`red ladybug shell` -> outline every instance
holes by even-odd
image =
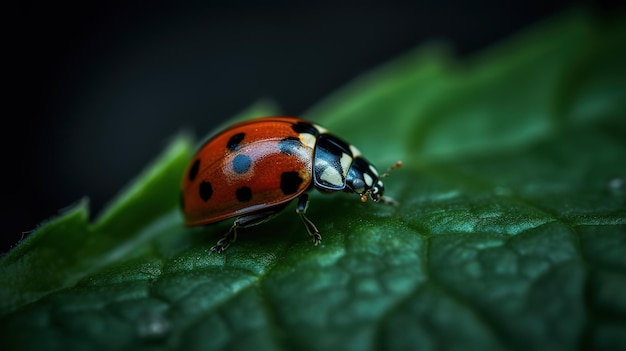
[[[186,225],[191,226],[216,222],[285,203],[297,197],[311,187],[314,148],[316,140],[313,134],[298,131],[294,126],[298,125],[302,120],[290,117],[272,117],[237,124],[213,137],[202,146],[191,161],[182,182],[182,206]]]

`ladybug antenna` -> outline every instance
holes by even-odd
[[[398,161],[387,169],[383,174],[379,176],[379,178],[383,178],[388,177],[391,171],[398,168],[402,167],[403,164],[401,160],[398,160]]]

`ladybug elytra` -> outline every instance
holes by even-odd
[[[393,200],[384,196],[384,186],[381,180],[387,173],[380,175],[375,167],[363,157],[357,148],[328,133],[326,129],[303,119],[291,117],[265,117],[239,123],[219,133],[207,141],[192,158],[182,180],[182,209],[187,226],[204,225],[236,217],[233,224],[224,236],[211,248],[211,252],[222,252],[237,238],[237,228],[245,228],[265,222],[282,210],[293,200],[297,199],[296,210],[316,246],[322,239],[316,226],[305,214],[308,203],[308,190],[315,188],[324,193],[339,191],[358,194],[365,203],[368,196],[375,202],[394,204]],[[400,161],[389,169],[401,166]]]

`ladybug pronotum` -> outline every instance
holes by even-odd
[[[321,241],[321,236],[316,226],[305,214],[308,204],[308,190],[315,188],[324,193],[339,191],[358,194],[364,203],[369,196],[375,202],[394,204],[393,200],[384,196],[384,186],[381,180],[387,173],[380,175],[375,167],[363,157],[357,148],[330,134],[323,127],[299,118],[289,117],[264,117],[236,124],[214,136],[203,145],[192,159],[183,176],[181,206],[187,226],[204,225],[236,217],[233,224],[224,236],[211,248],[211,252],[222,252],[237,238],[237,228],[245,228],[265,222],[282,210],[293,200],[297,199],[296,212],[302,220],[315,245]],[[400,161],[389,169],[402,166]]]

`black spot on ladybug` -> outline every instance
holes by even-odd
[[[311,134],[317,137],[319,134],[318,130],[312,125],[308,123],[304,122],[298,122],[292,125],[292,129],[298,134],[305,133]]]
[[[289,195],[296,192],[303,181],[298,172],[292,171],[287,172],[282,172],[281,177],[280,187],[282,191],[285,195]]]
[[[297,153],[297,149],[301,147],[302,147],[302,143],[298,138],[294,137],[288,137],[279,141],[278,145],[280,152],[281,152],[288,155],[293,155]]]
[[[251,160],[249,156],[243,154],[239,154],[233,159],[232,164],[233,168],[236,173],[241,174],[246,173],[249,169],[251,165]]]
[[[235,151],[239,149],[240,148],[240,144],[243,140],[245,136],[245,133],[237,133],[231,137],[227,143],[227,148],[231,151]]]
[[[236,191],[236,196],[238,201],[241,202],[246,202],[251,200],[252,196],[252,192],[250,188],[243,186],[245,187],[238,188]]]
[[[192,181],[196,178],[197,175],[199,170],[200,160],[198,159],[196,159],[189,171],[188,176],[189,180]]]
[[[212,197],[213,191],[211,183],[207,181],[202,181],[199,186],[199,194],[202,199],[206,202],[207,201]]]

